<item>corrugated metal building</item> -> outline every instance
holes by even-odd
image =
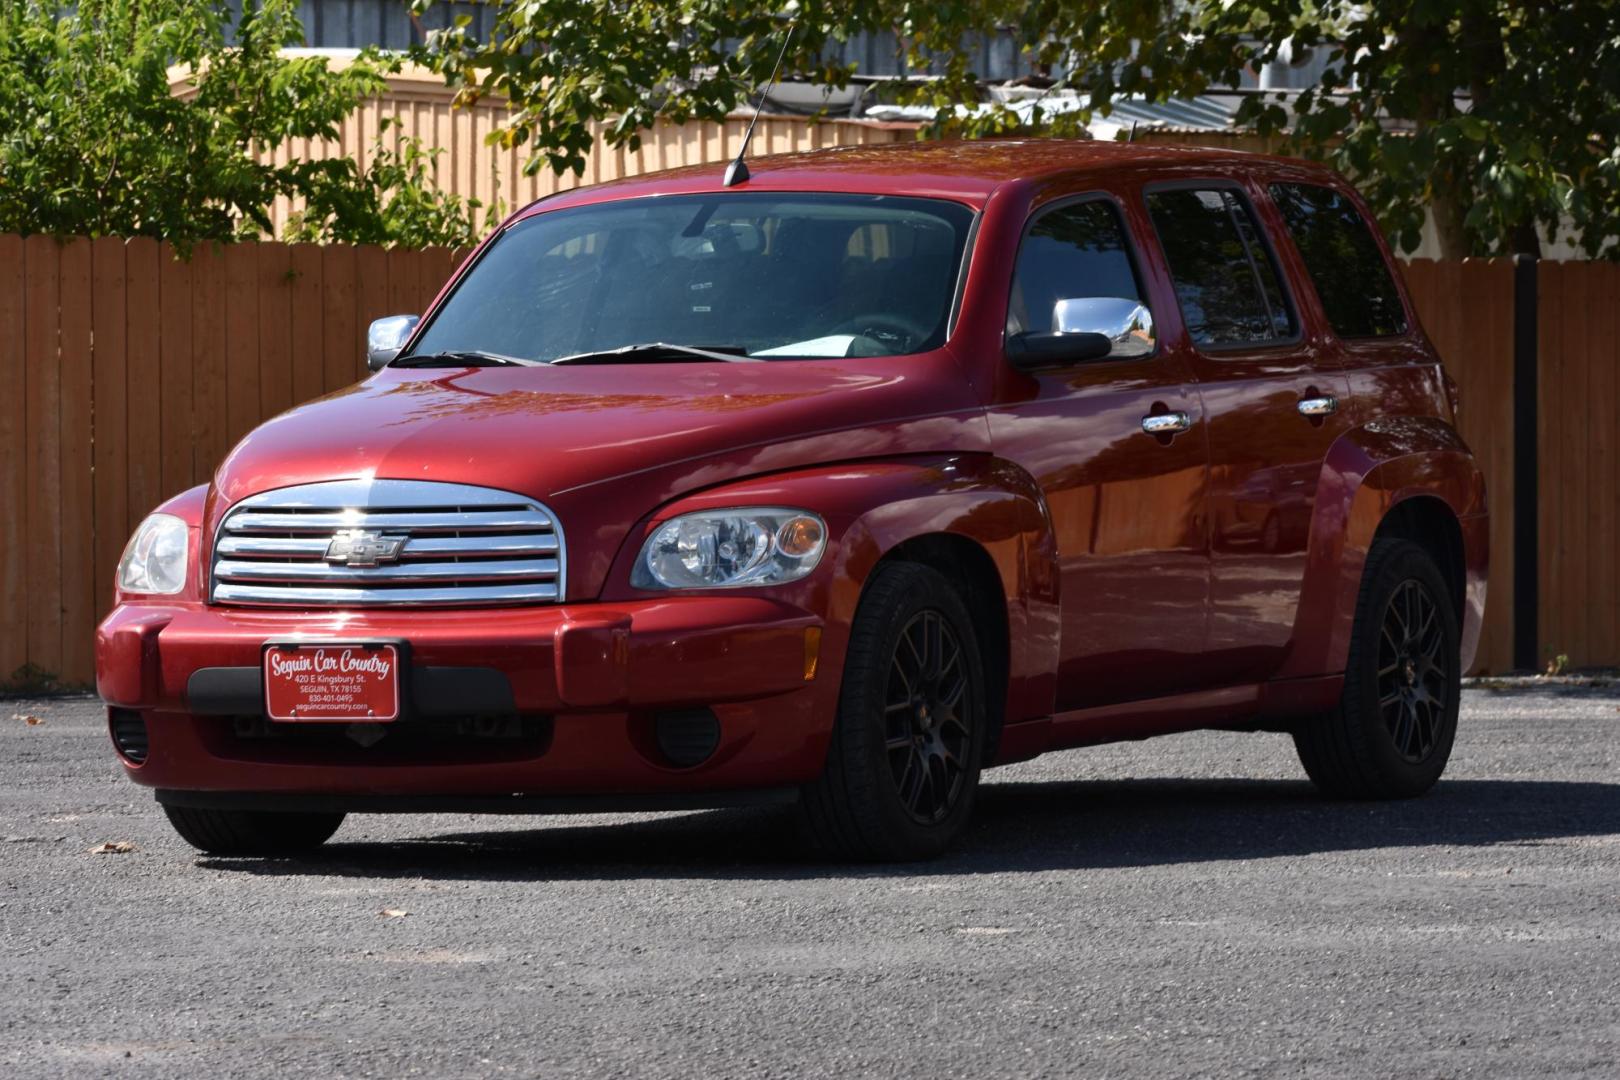
[[[452,95],[438,75],[413,67],[390,79],[389,91],[379,100],[368,102],[343,122],[337,140],[294,139],[268,155],[279,161],[346,156],[368,166],[385,119],[398,121],[387,137],[417,136],[425,147],[443,150],[433,170],[440,188],[490,206],[498,201],[509,210],[559,190],[682,165],[727,161],[736,153],[747,120],[738,114],[723,124],[660,125],[642,135],[642,146],[634,152],[599,144],[582,175],[524,174],[525,150],[511,151],[489,145],[486,138],[504,123],[508,111],[499,98],[453,109]],[[488,34],[495,20],[495,5],[483,3],[440,3],[418,18],[402,0],[300,0],[299,11],[309,48],[331,56],[334,64],[346,63],[357,49],[370,45],[401,50],[465,14],[475,35]],[[915,138],[921,124],[905,110],[868,109],[856,94],[843,97],[854,100],[855,119],[766,114],[760,121],[753,152],[759,156],[833,146],[884,143]],[[1137,123],[1137,139],[1168,142],[1212,142],[1248,149],[1266,149],[1260,140],[1230,128],[1236,98],[1162,104],[1123,102],[1092,126],[1097,137],[1112,138]],[[841,45],[838,56],[865,76],[884,77],[923,74],[905,67],[894,35],[860,35]],[[974,56],[974,68],[987,82],[1000,82],[1029,72],[1010,32],[962,43]],[[811,88],[786,86],[767,99],[765,107],[787,113],[814,110],[822,104]],[[278,232],[296,206],[282,199],[271,210]],[[239,14],[243,0],[226,0]]]

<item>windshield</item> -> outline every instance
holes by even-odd
[[[489,247],[412,347],[412,356],[475,350],[538,362],[654,343],[771,359],[898,355],[929,350],[943,343],[973,211],[943,200],[820,194],[725,194],[644,198],[544,213],[514,224]]]

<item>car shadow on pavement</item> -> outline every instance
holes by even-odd
[[[921,864],[859,865],[819,862],[799,852],[788,812],[755,810],[708,811],[623,822],[579,824],[552,817],[544,827],[451,833],[369,844],[333,842],[314,855],[293,859],[202,858],[199,865],[256,874],[509,881],[667,877],[762,879],[851,875],[902,877],[1235,861],[1402,847],[1474,847],[1551,843],[1620,832],[1620,784],[1500,780],[1446,780],[1424,798],[1379,804],[1323,800],[1305,781],[1145,779],[1133,780],[992,783],[983,787],[973,826],[948,856]]]

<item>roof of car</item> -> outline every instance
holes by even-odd
[[[849,146],[749,159],[750,177],[736,191],[843,191],[952,198],[980,206],[996,188],[1006,183],[1058,175],[1125,168],[1163,168],[1169,176],[1192,169],[1239,170],[1264,165],[1308,174],[1330,175],[1326,167],[1296,160],[1224,149],[1143,143],[1048,139],[924,140],[880,145]],[[718,191],[728,161],[719,161],[641,175],[556,194],[525,208],[519,216],[570,205],[651,195]]]

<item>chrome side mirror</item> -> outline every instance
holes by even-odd
[[[1152,315],[1139,300],[1114,297],[1062,299],[1054,304],[1052,330],[1057,335],[1084,334],[1098,334],[1107,338],[1111,345],[1106,357],[1112,359],[1137,359],[1151,355],[1156,347],[1156,338]]]
[[[372,371],[381,370],[397,356],[420,321],[420,317],[416,315],[397,315],[377,319],[370,324],[367,336],[367,366]]]
[[[1021,370],[1032,371],[1105,359],[1138,359],[1151,355],[1157,345],[1151,314],[1139,300],[1113,297],[1059,299],[1054,305],[1051,331],[1020,333],[1009,339],[1006,346],[1008,361]]]

